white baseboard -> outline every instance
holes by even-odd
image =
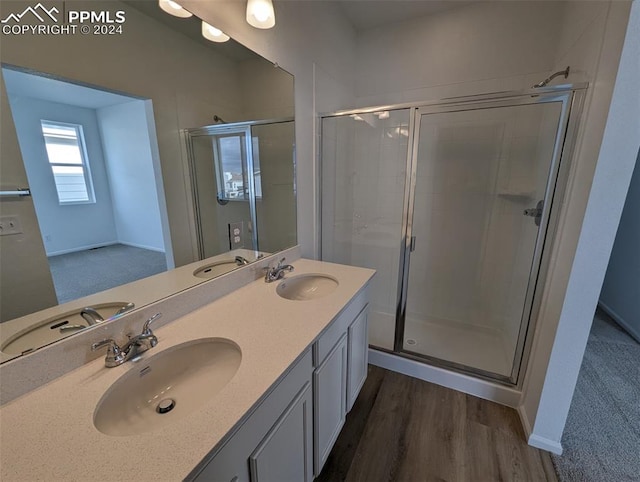
[[[110,241],[112,242],[107,242],[90,245],[73,248],[61,250],[53,252],[47,252],[45,256],[50,257],[66,254],[77,252],[85,251],[91,249],[103,247],[118,244],[120,243],[117,241]]]
[[[119,244],[143,249],[162,253],[165,253],[165,250],[157,247],[147,246],[142,244],[134,243],[129,242],[119,241]]]
[[[599,299],[598,304],[602,310],[606,313],[619,325],[631,336],[640,343],[640,333],[637,329],[627,322],[620,316],[610,307]]]
[[[520,407],[522,394],[519,390],[444,369],[370,348],[369,353],[369,363],[386,369],[459,391],[514,408]]]
[[[523,405],[520,405],[517,409],[521,424],[525,433],[525,437],[529,445],[561,456],[563,450],[562,445],[559,443],[537,435],[534,435],[529,419]]]
[[[527,415],[522,404],[517,408],[517,412],[519,416],[521,423],[522,426],[525,433],[525,436],[528,440],[532,433],[532,428]]]
[[[156,247],[152,247],[139,244],[119,241],[111,241],[113,242],[108,242],[90,245],[79,247],[47,253],[47,257],[51,257],[71,253],[84,251],[92,249],[97,248],[119,244],[148,250],[162,253],[166,253],[164,250]]]
[[[533,447],[547,451],[553,453],[557,455],[561,455],[563,451],[562,445],[558,442],[533,434],[528,437],[528,444]]]

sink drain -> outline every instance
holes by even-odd
[[[162,414],[168,413],[169,412],[175,407],[176,403],[173,399],[165,399],[161,401],[157,405],[156,409],[157,413]]]

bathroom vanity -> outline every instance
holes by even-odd
[[[197,480],[234,481],[311,480],[320,472],[366,377],[368,284],[375,271],[321,262],[299,259],[291,262],[296,269],[282,280],[266,284],[255,265],[239,269],[256,272],[251,282],[154,330],[159,344],[141,355],[140,359],[107,369],[102,356],[0,407],[2,480],[107,480],[116,474],[133,474],[140,480]],[[155,413],[147,420],[137,414],[119,415],[118,404],[140,395],[146,377],[167,376],[167,389],[182,376],[167,369],[183,356],[190,356],[188,367],[206,362],[192,346],[226,346],[222,359],[236,371],[192,410],[188,393],[202,395],[210,384],[190,373],[190,390],[175,399],[175,408],[165,413]],[[205,284],[212,294],[228,276],[241,276],[230,273]],[[190,290],[172,297],[170,303],[180,303]],[[97,343],[103,336],[99,328],[91,331]],[[124,378],[141,378],[139,383],[125,385]],[[116,409],[103,411],[108,401]]]

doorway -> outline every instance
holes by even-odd
[[[57,300],[60,304],[159,273],[174,267],[165,206],[160,164],[152,144],[156,142],[151,100],[104,90],[97,86],[81,85],[74,81],[2,64],[2,72],[42,241]]]

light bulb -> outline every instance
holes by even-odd
[[[159,5],[162,10],[171,15],[181,18],[188,18],[192,16],[192,13],[184,9],[181,5],[176,2],[172,0],[159,0]]]
[[[273,5],[271,0],[248,0],[246,14],[246,21],[251,25],[257,28],[264,29],[272,28],[275,24],[275,14]]]
[[[253,13],[253,16],[260,22],[265,22],[269,17],[270,12],[269,11],[268,7],[267,7],[263,4],[258,4],[256,8]]]
[[[202,21],[202,30],[201,30],[203,37],[211,41],[216,42],[225,42],[231,38],[220,30],[206,22]]]

